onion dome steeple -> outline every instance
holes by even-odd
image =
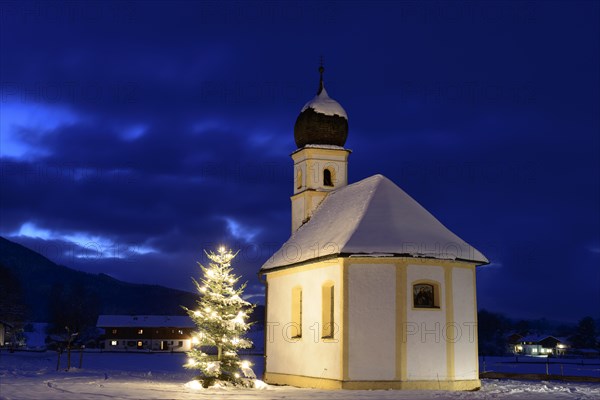
[[[294,136],[297,147],[301,148],[307,145],[333,145],[343,147],[346,141],[348,133],[348,118],[346,113],[342,106],[337,102],[329,97],[323,83],[323,78],[324,68],[322,63],[319,68],[320,76],[319,88],[315,97],[304,105],[296,121],[294,128]]]

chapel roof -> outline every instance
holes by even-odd
[[[315,211],[310,220],[302,225],[261,268],[261,273],[318,259],[335,256],[354,257],[358,256],[377,257],[406,256],[418,258],[429,258],[466,261],[480,265],[490,263],[485,256],[453,233],[410,196],[385,176],[377,174],[331,192],[327,196]]]

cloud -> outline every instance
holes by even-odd
[[[40,103],[20,102],[8,99],[3,101],[0,110],[0,147],[2,157],[21,158],[36,158],[49,154],[49,149],[39,145],[43,136],[51,134],[54,129],[73,124],[79,121],[80,117],[67,107]],[[2,98],[6,94],[0,94]]]
[[[250,228],[241,224],[232,218],[228,217],[223,217],[227,224],[227,228],[229,232],[235,239],[240,240],[246,243],[252,243],[253,240],[260,231],[259,229],[254,228]]]
[[[108,238],[87,233],[88,232],[59,232],[37,226],[31,222],[25,222],[18,230],[8,235],[11,239],[40,239],[45,242],[61,243],[61,245],[65,250],[59,253],[63,256],[88,259],[92,257],[97,259],[106,258],[112,259],[129,258],[153,253],[157,250],[145,244],[133,244],[117,243]]]

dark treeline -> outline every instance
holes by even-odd
[[[532,335],[550,335],[559,338],[565,338],[574,348],[585,349],[591,349],[598,348],[598,336],[600,332],[597,327],[596,321],[591,317],[587,316],[583,318],[577,323],[570,324],[553,322],[543,318],[532,320],[516,320],[509,318],[502,314],[491,312],[483,309],[478,311],[478,338],[480,355],[501,355],[509,353],[508,339],[511,334],[518,334],[523,336]]]

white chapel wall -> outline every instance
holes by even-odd
[[[478,379],[477,363],[477,349],[475,317],[475,294],[474,270],[471,268],[460,268],[454,267],[452,276],[453,290],[454,318],[458,334],[455,340],[454,346],[455,362],[455,378],[459,380],[468,379]]]
[[[334,283],[334,321],[339,324],[341,312],[340,304],[341,290],[340,265],[334,262],[329,266],[281,275],[268,275],[269,302],[267,309],[267,322],[266,333],[268,342],[267,347],[267,372],[297,375],[320,378],[341,379],[341,330],[336,331],[333,341],[321,339],[322,299],[322,285],[329,280]],[[294,339],[290,337],[292,330],[290,324],[292,320],[291,311],[291,289],[298,285],[302,287],[303,312],[302,339]]]
[[[407,318],[404,328],[406,333],[407,368],[406,375],[409,380],[429,380],[446,379],[447,375],[446,348],[445,338],[443,337],[446,320],[445,283],[443,267],[420,264],[412,264],[407,266],[407,292],[406,296]],[[412,283],[420,280],[428,280],[439,282],[439,309],[423,309],[413,308],[413,300]]]
[[[391,380],[395,379],[396,360],[396,265],[382,264],[354,264],[349,266],[348,289],[348,342],[348,379],[353,380]]]

